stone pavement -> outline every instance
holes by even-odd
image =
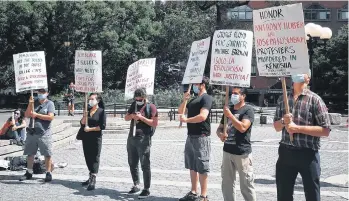
[[[97,178],[97,189],[92,192],[88,192],[80,186],[80,182],[87,179],[88,172],[85,163],[82,150],[81,142],[77,141],[71,145],[55,150],[54,162],[67,162],[68,166],[63,169],[55,169],[53,173],[54,182],[44,185],[41,180],[45,175],[36,175],[37,179],[24,182],[18,182],[18,176],[24,172],[16,172],[0,171],[0,201],[15,200],[33,200],[37,201],[52,200],[118,200],[123,201],[136,200],[136,197],[130,197],[125,194],[131,187],[132,183],[127,162],[126,142],[127,134],[112,134],[108,132],[103,137],[103,143],[100,172]],[[151,153],[152,171],[152,178],[151,197],[144,200],[151,201],[175,201],[190,190],[190,180],[188,171],[184,169],[184,159],[183,155],[186,136],[186,128],[174,128],[178,123],[169,123],[170,129],[158,128],[154,136]],[[339,201],[348,200],[348,130],[333,129],[329,138],[322,139],[322,148],[320,152],[322,173],[321,182],[321,189],[322,201]],[[255,182],[257,194],[257,200],[264,201],[276,200],[275,170],[278,143],[280,138],[280,133],[276,133],[270,125],[262,126],[256,125],[253,129],[252,135],[253,147],[253,164],[255,171]],[[211,172],[209,178],[209,196],[211,201],[222,201],[220,168],[222,157],[222,144],[216,136],[212,134]],[[305,201],[301,179],[299,176],[296,181],[294,201]],[[243,201],[240,191],[237,191],[237,201]],[[212,133],[216,132],[217,125],[213,125]]]

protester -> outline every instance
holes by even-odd
[[[222,182],[222,188],[223,196],[225,201],[236,201],[236,191],[235,187],[236,177],[236,172],[238,172],[240,180],[240,189],[245,201],[256,201],[256,195],[254,185],[254,179],[252,163],[252,149],[250,140],[251,136],[252,127],[254,120],[254,111],[253,107],[246,104],[245,103],[247,92],[247,88],[232,87],[231,104],[234,106],[228,107],[224,107],[224,115],[217,130],[217,134],[223,143],[224,141],[223,154],[223,158],[221,170]],[[228,117],[227,124],[227,133],[224,133],[224,117]]]
[[[74,116],[74,108],[75,110],[74,106],[75,92],[75,87],[74,82],[71,82],[67,89],[67,93],[65,95],[67,101],[68,107],[68,116]]]
[[[140,191],[140,187],[139,170],[138,166],[140,161],[143,174],[144,188],[137,198],[142,199],[146,198],[150,195],[151,175],[150,159],[151,139],[158,124],[158,116],[157,109],[155,105],[148,102],[146,94],[146,89],[142,88],[135,90],[134,95],[134,101],[131,105],[125,117],[125,121],[131,121],[129,135],[127,141],[127,145],[128,161],[132,178],[134,185],[129,192],[130,196]],[[136,120],[136,127],[135,136],[133,136],[134,126]]]
[[[9,139],[11,140],[11,144],[13,143],[19,145],[19,146],[23,146],[26,139],[26,129],[25,131],[26,126],[26,122],[24,118],[24,113],[22,110],[18,109],[13,112],[14,114],[14,122],[15,124],[13,125],[12,117],[11,117],[6,121],[1,130],[0,137],[0,139]]]
[[[25,142],[24,155],[27,155],[27,170],[24,176],[20,178],[21,181],[28,180],[32,178],[33,170],[34,157],[37,153],[39,147],[40,152],[45,158],[46,173],[45,182],[49,182],[52,181],[51,167],[52,163],[52,138],[51,123],[54,118],[55,107],[53,102],[47,99],[48,93],[48,89],[39,89],[38,92],[38,96],[39,106],[32,110],[34,106],[34,100],[31,96],[25,114],[26,117],[31,117],[28,129],[27,138]],[[34,128],[31,130],[33,123],[34,119]]]
[[[330,120],[327,108],[322,99],[316,94],[307,88],[310,81],[310,73],[307,74],[302,74],[292,75],[293,88],[291,93],[288,97],[290,113],[286,114],[285,109],[285,105],[282,97],[279,98],[274,119],[274,127],[277,132],[282,131],[282,136],[278,152],[279,156],[276,167],[277,201],[293,201],[294,186],[298,173],[302,176],[306,201],[320,201],[320,158],[319,154],[320,144],[320,137],[325,137],[329,136],[330,130]],[[293,141],[290,140],[290,134],[293,134]]]
[[[89,107],[88,114],[84,114],[81,120],[82,133],[80,133],[81,141],[82,139],[83,150],[87,167],[89,171],[89,179],[81,184],[84,186],[87,186],[87,190],[90,191],[95,189],[96,181],[96,177],[99,170],[101,149],[102,147],[102,130],[104,130],[106,126],[106,115],[105,110],[104,103],[102,99],[98,94],[92,93],[89,97],[89,101],[88,105]],[[88,127],[86,127],[86,115],[88,115]]]
[[[190,95],[191,94],[185,92],[183,101],[178,110],[179,114],[183,114],[187,108],[188,112],[188,117],[181,115],[179,120],[182,122],[187,123],[188,135],[185,146],[184,156],[185,158],[185,168],[190,170],[191,184],[191,191],[178,201],[190,201],[194,200],[203,201],[208,201],[207,190],[209,167],[209,163],[211,148],[211,142],[210,137],[211,129],[209,116],[212,105],[213,99],[207,92],[209,81],[208,77],[204,77],[201,83],[193,84],[193,90],[197,97],[189,101]],[[201,196],[197,195],[198,187],[198,181],[200,181],[201,189]],[[186,101],[188,101],[187,107],[185,109],[184,107]]]

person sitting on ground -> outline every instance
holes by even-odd
[[[0,139],[9,139],[11,140],[11,144],[16,144],[20,146],[23,146],[26,138],[26,132],[25,130],[26,126],[26,122],[24,118],[24,113],[22,110],[18,109],[14,111],[14,122],[11,117],[5,122],[1,130],[0,135]]]

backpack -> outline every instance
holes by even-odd
[[[27,157],[25,156],[16,156],[14,157],[10,157],[5,159],[10,161],[9,165],[9,169],[12,171],[17,171],[25,169],[27,166]]]
[[[152,104],[147,102],[146,104],[145,115],[146,118],[151,119],[152,115],[151,112],[150,104]],[[156,128],[152,127],[151,128],[151,135],[149,136],[153,136],[155,132]]]

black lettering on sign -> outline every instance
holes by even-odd
[[[264,20],[271,19],[276,19],[282,17],[284,17],[282,13],[282,9],[277,9],[275,10],[271,10],[263,11],[259,13],[260,15],[260,19]]]
[[[292,66],[290,62],[285,62],[287,63],[270,63],[265,65],[265,66],[267,70],[278,69],[288,68],[292,68]]]
[[[247,57],[248,55],[248,51],[242,51],[238,49],[232,49],[232,55],[245,56]]]

